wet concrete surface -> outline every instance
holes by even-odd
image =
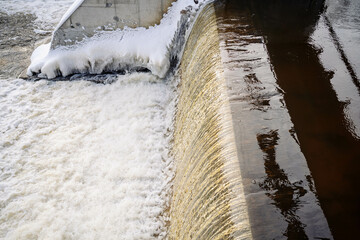
[[[341,88],[357,89],[356,57],[352,56],[344,42],[359,41],[343,34],[334,26],[333,30],[327,28],[330,37],[322,39],[333,44],[337,49],[333,55],[320,56],[323,50],[312,40],[312,35],[319,26],[318,22],[332,6],[326,5],[325,1],[269,1],[251,0],[232,1],[220,1],[218,8],[219,28],[226,76],[228,80],[230,100],[234,118],[234,125],[247,198],[252,229],[255,239],[340,239],[352,239],[360,234],[359,226],[360,200],[359,188],[360,180],[359,176],[360,144],[359,138],[351,130],[358,124],[357,115],[347,116],[347,105],[356,103],[356,97],[348,96],[347,102],[342,101],[337,94],[333,79],[339,68],[336,64],[330,69],[324,66],[324,61],[335,63],[335,59],[341,61],[343,71],[347,71],[342,80]],[[347,1],[335,2],[331,0],[329,4],[346,4]],[[333,24],[331,14],[328,18],[328,26]]]
[[[34,26],[33,24],[36,18],[33,14],[18,13],[9,15],[9,14],[0,11],[0,78],[12,78],[17,77],[20,75],[25,76],[24,73],[30,62],[30,58],[31,54],[34,49],[36,42],[50,36],[50,33],[42,34],[37,34],[34,30]]]

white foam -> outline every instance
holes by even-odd
[[[134,73],[119,77],[118,81],[110,85],[106,85],[83,81],[50,82],[46,81],[0,80],[0,239],[163,239],[167,231],[165,222],[168,218],[165,211],[169,206],[170,186],[173,175],[172,162],[169,156],[169,131],[171,127],[174,108],[173,91],[169,85],[150,73]],[[172,37],[179,15],[170,13],[162,25],[148,30],[142,29],[126,30],[122,33],[98,36],[72,49],[64,49],[49,53],[49,45],[42,46],[34,52],[32,58],[33,66],[40,69],[45,66],[67,65],[81,66],[87,61],[101,61],[112,55],[103,40],[116,43],[123,39],[125,52],[117,61],[129,64],[133,61],[161,65]],[[10,13],[26,11],[35,12],[39,19],[53,26],[52,18],[58,19],[56,9],[65,13],[64,5],[70,6],[71,1],[42,0],[28,1],[1,1],[1,7]],[[191,1],[181,1],[173,11],[178,11]],[[48,25],[39,25],[39,31],[46,30]],[[149,41],[149,45],[141,46]],[[164,33],[169,35],[159,37]]]
[[[71,5],[75,0],[0,0],[0,11],[9,14],[14,14],[19,12],[24,13],[34,14],[37,18],[35,21],[35,25],[36,27],[35,31],[41,33],[47,33],[52,31],[61,18],[61,17]]]
[[[62,82],[7,80],[0,81],[0,170],[0,238],[13,239],[148,239],[163,238],[166,233],[164,210],[169,202],[169,183],[172,177],[171,160],[168,156],[168,140],[165,136],[171,122],[173,111],[173,105],[169,104],[172,98],[172,91],[168,85],[149,73],[135,73],[130,75],[120,76],[118,81],[110,85],[97,84],[84,81]]]
[[[169,57],[174,36],[176,32],[181,16],[180,11],[191,5],[194,12],[201,4],[195,4],[193,0],[179,0],[173,4],[159,25],[147,29],[143,28],[132,29],[128,28],[112,32],[100,32],[93,37],[86,39],[78,45],[67,47],[61,47],[49,52],[45,58],[32,60],[27,73],[29,75],[37,74],[41,73],[39,77],[49,78],[53,78],[59,75],[66,76],[75,73],[82,73],[86,72],[93,73],[99,73],[105,70],[117,70],[140,67],[149,69],[152,73],[160,77],[164,77],[168,71],[170,66],[170,62]]]

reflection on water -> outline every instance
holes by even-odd
[[[342,46],[343,50],[351,65],[357,77],[358,82],[359,81],[360,71],[360,48],[358,47],[360,43],[360,1],[356,0],[327,0],[328,3],[326,11],[323,15],[323,17],[327,18],[331,24],[333,30],[339,38],[339,42]]]
[[[266,190],[266,195],[273,200],[273,204],[281,211],[281,213],[287,221],[288,225],[284,235],[285,236],[291,239],[308,239],[308,238],[304,230],[305,224],[301,222],[296,212],[300,207],[301,202],[300,198],[304,196],[307,192],[302,186],[303,182],[301,180],[293,183],[289,179],[285,171],[279,165],[276,161],[276,145],[278,145],[279,136],[277,130],[272,130],[266,133],[257,135],[257,138],[259,146],[264,153],[264,164],[266,177],[263,181],[259,183],[260,188]]]
[[[360,120],[359,94],[357,87],[360,54],[354,55],[360,50],[359,0],[339,1],[332,0],[284,1],[279,0],[269,1],[251,0],[233,1],[229,0],[222,6],[223,12],[219,11],[220,30],[223,34],[222,48],[224,52],[224,64],[228,66],[229,92],[231,100],[238,147],[243,174],[249,180],[245,188],[249,205],[249,215],[255,237],[266,236],[262,239],[283,238],[295,239],[333,238],[327,231],[327,222],[335,239],[350,239],[360,234],[360,194],[358,190],[360,182],[359,172],[360,146],[359,134]],[[270,223],[272,228],[267,228],[268,219],[277,219],[277,223]],[[316,194],[326,218],[318,208]],[[318,231],[314,230],[319,222],[322,230]],[[263,225],[255,219],[262,217]],[[281,234],[272,229],[277,226]],[[257,148],[254,144],[254,135],[257,140]],[[259,214],[257,209],[261,209],[263,215]],[[252,38],[259,42],[247,41]],[[270,233],[266,233],[263,229],[267,229]],[[263,199],[264,194],[269,200]],[[261,44],[264,49],[261,54]]]
[[[249,73],[251,74],[247,74],[244,78],[244,81],[246,85],[246,89],[245,89],[248,94],[248,99],[246,99],[250,104],[254,106],[251,110],[255,110],[266,111],[270,106],[270,97],[265,94],[261,94],[261,91],[265,89],[266,88],[261,85],[261,81],[258,78],[255,73]]]
[[[339,38],[333,27],[331,22],[329,18],[325,15],[323,16],[324,22],[325,24],[328,29],[333,42],[336,48],[340,55],[341,59],[345,65],[347,70],[349,73],[354,84],[357,88],[360,94],[360,83],[356,73],[344,50]]]
[[[254,24],[255,16],[253,10],[254,1],[234,1],[219,2],[217,9],[218,23],[220,38],[220,45],[227,83],[237,147],[244,185],[252,231],[254,239],[328,239],[332,238],[327,222],[316,198],[316,191],[306,160],[300,148],[296,130],[290,118],[284,97],[285,93],[279,84],[274,67],[270,61],[266,43],[268,39],[261,34],[261,28]],[[274,19],[268,18],[269,22],[276,23],[280,12],[275,8],[270,10],[274,12]]]
[[[311,36],[311,44],[316,48],[320,50],[319,58],[325,69],[332,72],[331,83],[339,101],[341,102],[347,130],[356,138],[360,139],[360,82],[359,78],[360,70],[360,41],[360,17],[358,16],[360,12],[360,1],[339,1],[329,0],[329,3],[324,14],[322,14],[317,24],[314,32]]]

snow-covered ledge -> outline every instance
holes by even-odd
[[[72,6],[63,17],[58,26],[54,32],[51,47],[53,49],[59,46],[71,45],[76,42],[81,40],[85,37],[92,37],[97,30],[110,30],[121,29],[125,27],[147,27],[159,24],[161,19],[174,0],[76,0]]]
[[[76,44],[59,45],[55,48],[51,49],[51,43],[39,46],[34,51],[31,57],[31,63],[27,70],[27,75],[51,79],[58,77],[65,77],[75,74],[100,74],[104,72],[149,70],[154,75],[160,78],[164,78],[173,66],[178,62],[187,31],[196,17],[198,11],[207,0],[178,0],[173,3],[158,25],[153,26],[132,28],[128,27],[111,31],[101,30],[95,32],[92,37],[87,37]],[[82,1],[76,1],[59,24],[60,28],[70,15],[76,15],[74,9],[81,5]]]

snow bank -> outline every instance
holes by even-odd
[[[177,0],[168,11],[159,24],[153,27],[145,28],[128,28],[111,32],[100,31],[92,37],[88,38],[73,46],[62,47],[52,50],[47,46],[41,46],[35,50],[31,58],[31,64],[28,69],[27,73],[29,76],[36,75],[43,78],[54,78],[58,76],[67,76],[76,73],[86,73],[97,74],[106,71],[126,70],[144,68],[149,69],[154,75],[163,78],[169,70],[170,64],[170,53],[174,37],[178,28],[178,23],[180,22],[182,9],[194,13],[198,9],[200,4],[195,4],[193,0]],[[74,9],[72,6],[63,18],[63,22]],[[76,1],[73,6],[77,6],[82,1]]]

